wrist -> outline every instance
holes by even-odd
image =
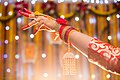
[[[61,26],[60,24],[56,23],[56,25],[54,29],[56,32],[59,32],[59,30]]]
[[[66,42],[67,44],[69,39],[70,42],[69,38],[70,40],[69,36],[70,38],[70,34],[75,31],[78,31],[76,29],[70,26],[61,26],[59,30],[59,34],[60,38]]]
[[[54,29],[55,31],[59,32],[60,27],[63,26],[67,26],[68,24],[67,20],[66,20],[62,18],[58,18],[58,20],[57,18],[55,22],[56,24],[56,25]]]

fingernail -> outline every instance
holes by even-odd
[[[24,9],[28,14],[32,14],[32,12],[25,8]]]
[[[17,11],[20,13],[21,13],[21,10]]]

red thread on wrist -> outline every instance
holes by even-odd
[[[64,25],[64,26],[68,25],[68,24],[67,20],[66,20],[62,18],[58,18],[57,20],[56,18],[56,22],[60,24],[60,25]]]
[[[62,40],[62,33],[63,29],[67,26],[64,26],[62,25],[59,30],[59,35]]]
[[[56,22],[60,24],[61,25],[59,31],[59,35],[62,40],[62,32],[63,30],[68,24],[67,20],[66,20],[62,18],[58,18],[57,20],[56,18]]]

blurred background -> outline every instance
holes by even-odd
[[[27,8],[29,10],[34,12],[37,11],[51,16],[55,18],[59,18],[60,17],[64,18],[68,20],[70,25],[74,27],[81,32],[93,37],[99,38],[103,41],[110,43],[111,45],[118,46],[119,48],[120,42],[120,0],[0,0],[0,80],[120,80],[120,76],[119,76],[109,73],[90,63],[88,61],[82,54],[72,47],[71,46],[71,51],[72,55],[74,58],[74,60],[71,60],[72,65],[68,66],[69,63],[65,63],[66,65],[63,64],[64,59],[70,57],[66,55],[67,49],[68,49],[67,44],[66,44],[61,40],[58,38],[55,42],[54,37],[55,39],[55,33],[50,33],[46,31],[40,31],[37,35],[33,35],[33,31],[37,25],[36,25],[29,29],[24,31],[20,29],[22,27],[32,20],[26,18],[18,13],[19,10],[23,10],[23,8]],[[71,69],[71,73],[62,73],[65,72],[70,72]],[[65,67],[65,69],[62,68]]]

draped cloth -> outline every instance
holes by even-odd
[[[120,48],[119,47],[115,47],[111,45],[108,43],[102,41],[95,38],[93,38],[89,44],[88,47],[88,60],[93,63],[105,70],[107,70],[109,72],[120,75]]]

